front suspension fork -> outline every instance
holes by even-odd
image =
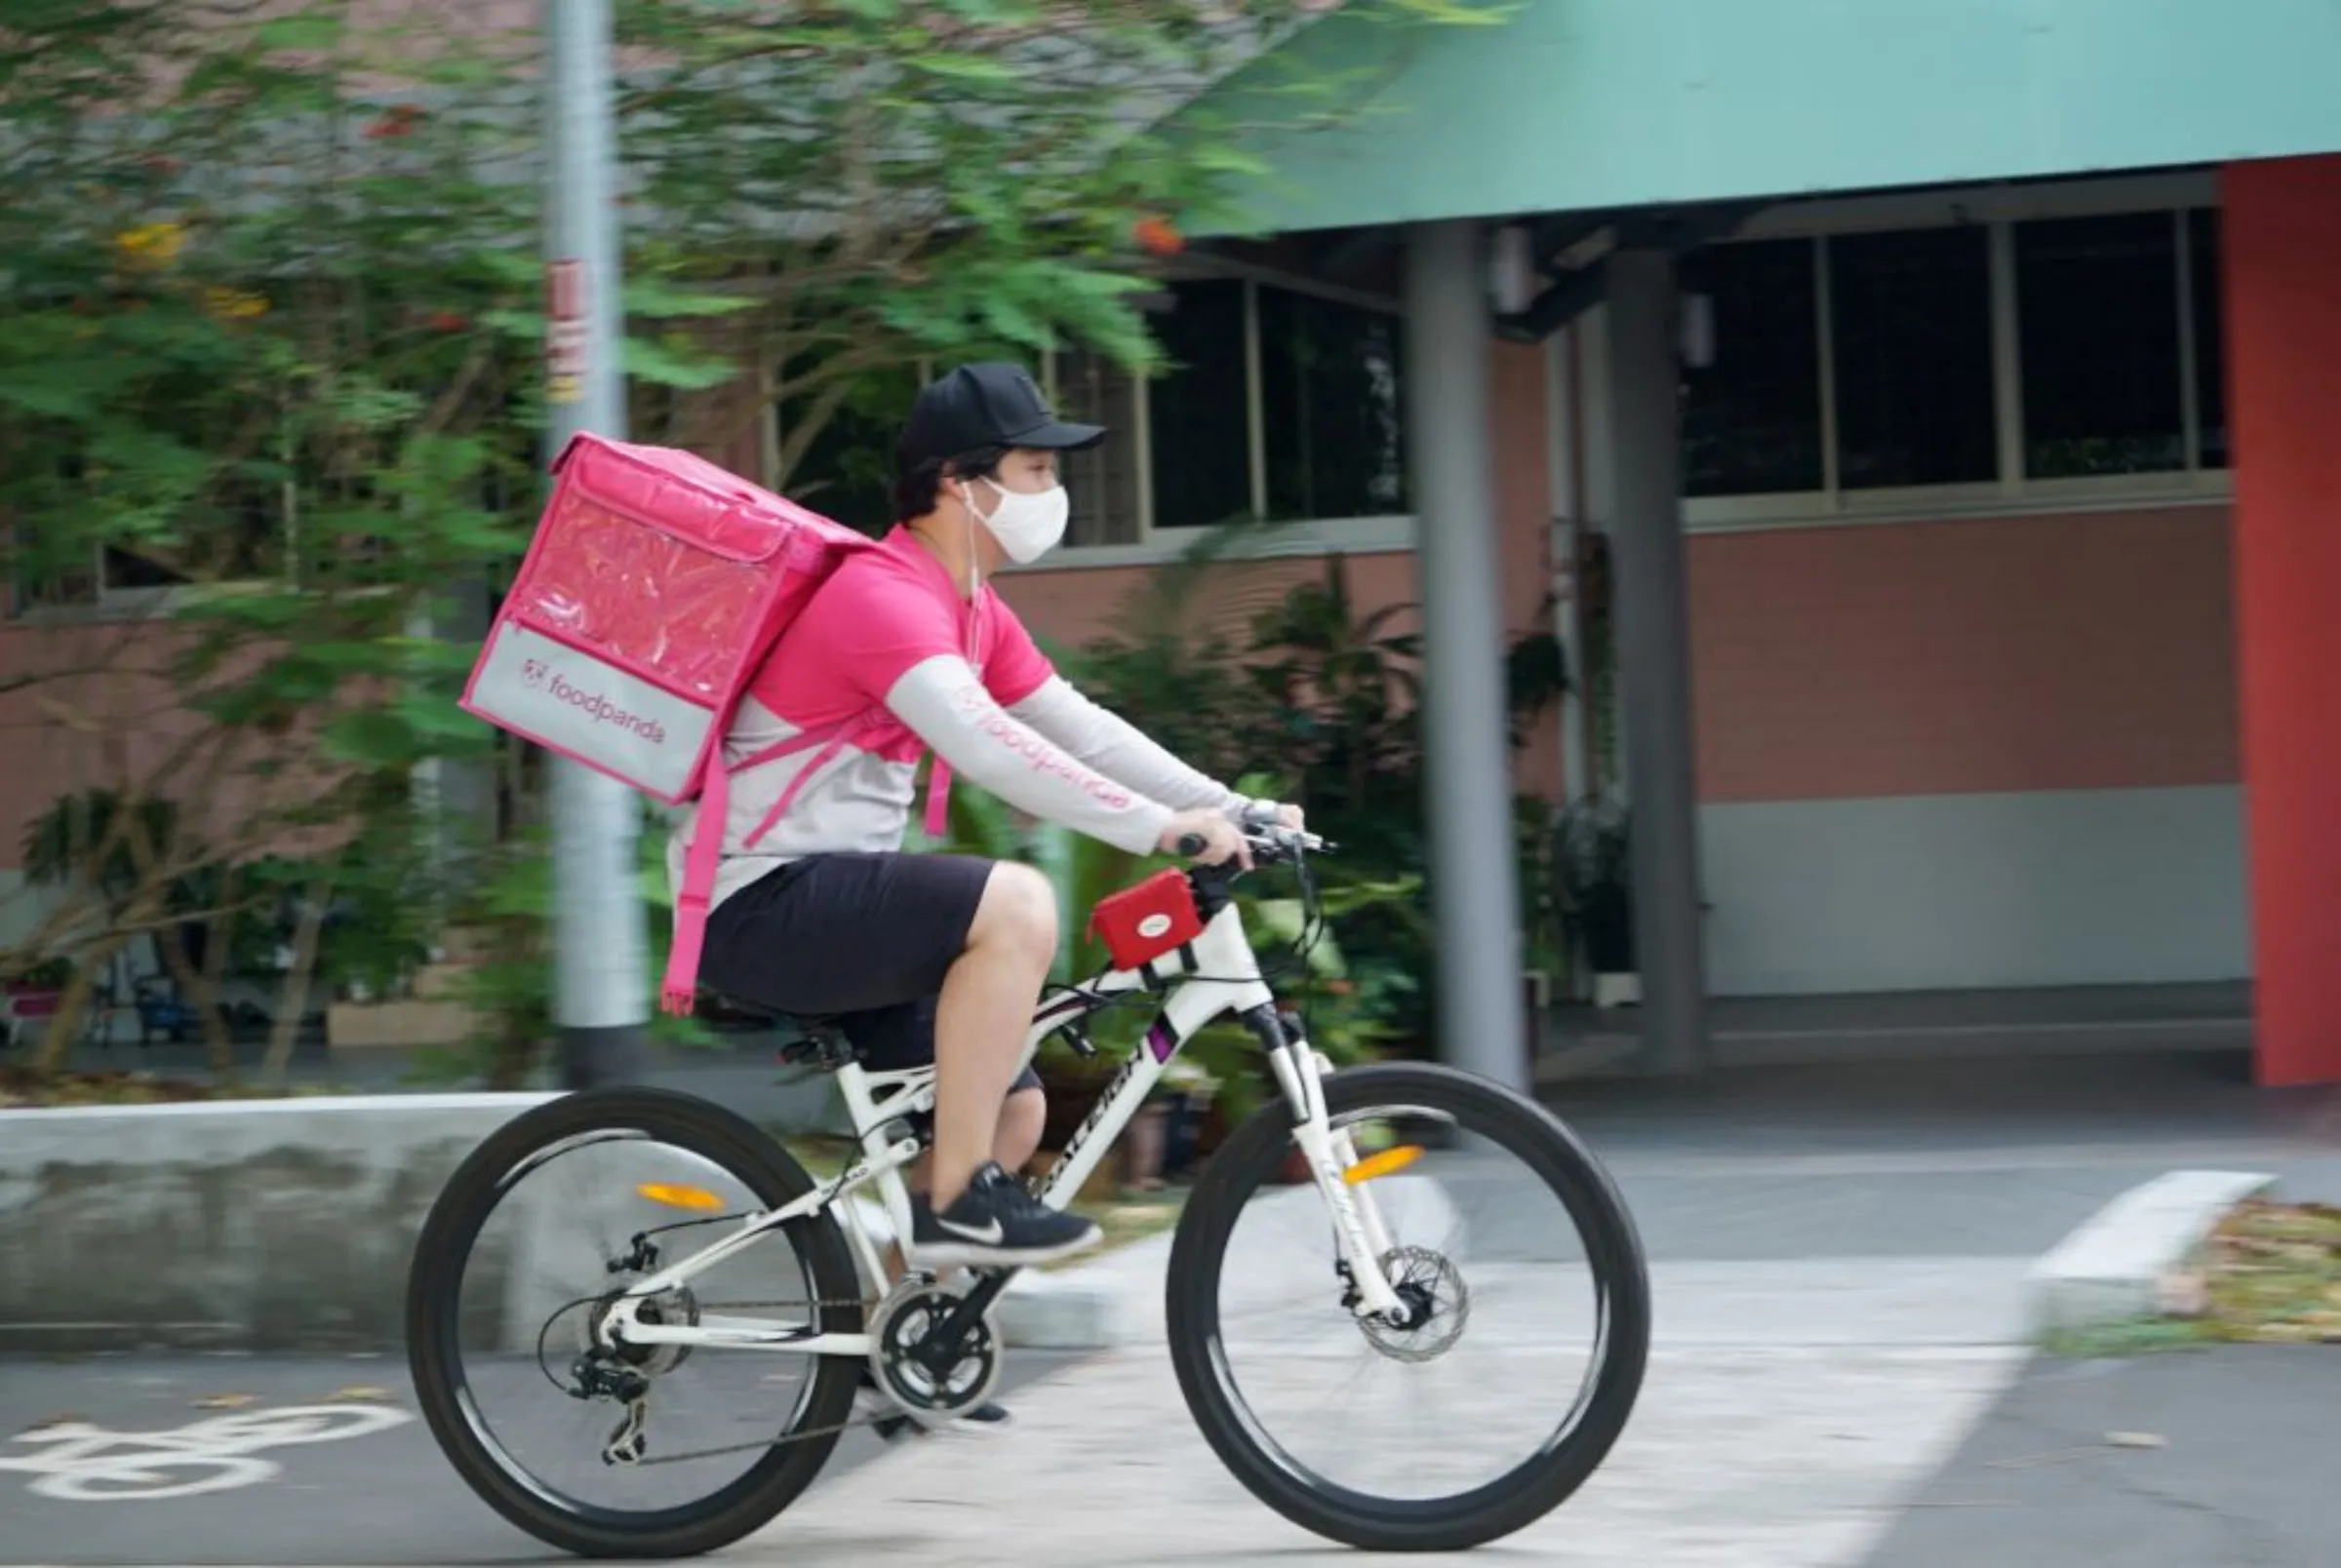
[[[1360,1159],[1350,1130],[1330,1126],[1322,1083],[1331,1065],[1309,1045],[1297,1019],[1263,1006],[1246,1019],[1260,1039],[1294,1118],[1293,1136],[1332,1218],[1340,1263],[1354,1296],[1353,1311],[1360,1316],[1374,1315],[1403,1327],[1409,1312],[1385,1274],[1382,1260],[1392,1252],[1392,1242],[1378,1207],[1365,1184],[1351,1184],[1345,1175]]]

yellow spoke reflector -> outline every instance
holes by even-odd
[[[641,1184],[636,1189],[640,1196],[655,1202],[677,1208],[704,1211],[720,1210],[727,1206],[721,1198],[707,1190],[694,1186],[661,1184]]]
[[[1364,1158],[1343,1172],[1344,1182],[1353,1186],[1403,1170],[1416,1161],[1424,1152],[1420,1146],[1401,1145]]]

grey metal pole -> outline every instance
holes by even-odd
[[[542,0],[548,58],[545,83],[548,459],[578,430],[620,440],[625,435],[620,258],[615,200],[610,0]],[[560,757],[550,762],[554,865],[554,1019],[559,1031],[563,1085],[571,1090],[642,1077],[650,1003],[644,909],[636,887],[641,801],[627,786]]]
[[[1410,231],[1406,265],[1408,418],[1425,633],[1424,722],[1433,912],[1438,926],[1441,1054],[1449,1064],[1521,1089],[1529,1079],[1502,644],[1504,616],[1489,417],[1490,332],[1482,237],[1469,220],[1415,225]]]
[[[1685,551],[1680,501],[1678,357],[1675,322],[1675,261],[1670,252],[1621,249],[1607,257],[1607,336],[1615,492],[1612,543],[1615,570],[1618,685],[1632,804],[1630,861],[1638,964],[1643,979],[1642,1037],[1645,1064],[1659,1074],[1696,1074],[1708,1060]]]

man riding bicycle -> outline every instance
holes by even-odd
[[[984,363],[954,370],[920,393],[897,444],[896,526],[878,547],[841,564],[788,629],[741,704],[724,748],[730,765],[814,731],[843,731],[848,738],[740,773],[733,792],[700,974],[716,990],[783,1013],[834,1017],[873,1071],[936,1066],[933,1149],[916,1172],[907,1261],[927,1268],[1025,1266],[1078,1253],[1101,1239],[1093,1222],[1041,1204],[1013,1177],[1037,1151],[1046,1112],[1038,1076],[1017,1067],[1026,1031],[1059,946],[1053,888],[1031,867],[966,856],[902,852],[922,752],[1022,810],[1140,854],[1200,839],[1206,864],[1248,854],[1238,819],[1252,803],[1190,767],[1059,677],[988,580],[1003,563],[1030,564],[1061,540],[1069,516],[1058,454],[1095,446],[1107,431],[1058,419],[1032,377],[1010,364]],[[678,879],[694,822],[683,822],[669,847],[670,874]],[[1284,825],[1301,827],[1298,807],[1278,806]],[[973,1419],[1004,1419],[987,1405]]]

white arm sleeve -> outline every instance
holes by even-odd
[[[1154,851],[1174,811],[1170,806],[1131,787],[1096,773],[998,705],[972,668],[957,655],[938,655],[922,661],[904,673],[887,694],[886,706],[958,773],[1025,811],[1138,854]]]
[[[1008,712],[1074,757],[1138,792],[1179,809],[1212,809],[1232,813],[1249,804],[1243,797],[1183,763],[1120,717],[1094,703],[1060,677],[1053,677]]]

